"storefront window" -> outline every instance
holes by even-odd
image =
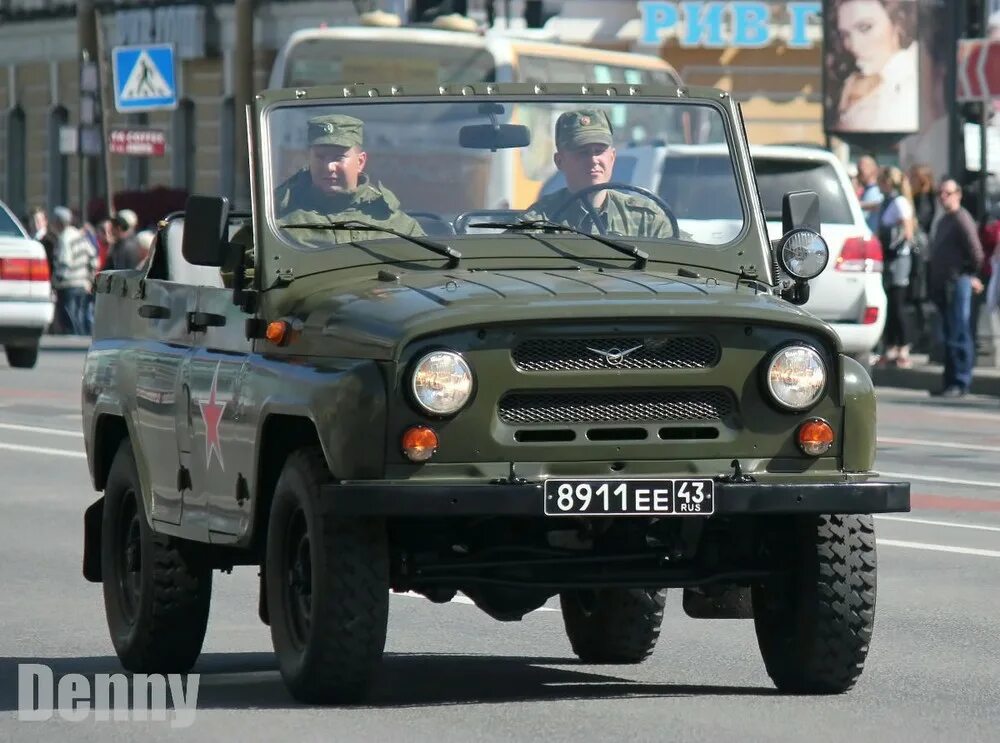
[[[24,109],[18,105],[8,111],[6,117],[7,140],[6,167],[6,201],[8,205],[16,214],[21,215],[26,211],[26,119]]]
[[[196,162],[195,155],[195,130],[194,103],[189,99],[184,99],[179,102],[177,109],[173,113],[172,125],[173,131],[172,170],[172,177],[175,186],[186,190],[190,193],[194,188]]]
[[[47,201],[50,208],[59,205],[65,205],[68,200],[68,176],[67,157],[60,152],[60,134],[62,127],[67,125],[69,117],[67,109],[60,104],[51,109],[49,116],[48,131],[48,166]]]

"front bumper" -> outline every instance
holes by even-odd
[[[452,482],[423,483],[380,481],[356,481],[327,485],[322,488],[322,498],[329,512],[349,516],[544,516],[542,483],[537,482],[484,484],[456,484]],[[766,483],[716,481],[715,486],[715,515],[761,514],[765,515],[810,514],[862,514],[910,511],[910,484],[905,482]]]

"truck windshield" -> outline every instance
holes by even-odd
[[[533,99],[480,102],[431,101],[312,105],[274,108],[268,115],[266,145],[269,149],[269,216],[286,241],[298,247],[327,247],[337,242],[396,238],[391,233],[290,229],[286,225],[349,220],[381,224],[409,234],[445,236],[459,242],[467,235],[500,234],[481,224],[488,221],[549,220],[594,234],[624,237],[631,241],[681,241],[724,246],[742,232],[745,213],[721,113],[711,105],[682,102],[607,104]],[[615,109],[626,104],[646,122],[655,122],[663,131],[645,131],[644,135],[662,139],[677,129],[678,121],[715,119],[719,140],[700,168],[696,162],[686,187],[690,192],[726,194],[708,219],[696,199],[662,199],[628,158],[616,167],[617,156],[635,146],[633,131],[615,127]],[[529,173],[523,163],[529,159],[537,166]]]

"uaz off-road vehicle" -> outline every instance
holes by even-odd
[[[778,688],[798,692],[842,692],[857,680],[868,652],[874,617],[877,560],[871,513],[909,510],[909,484],[875,480],[875,393],[864,368],[841,353],[832,329],[798,307],[830,257],[818,234],[817,194],[793,191],[784,199],[784,237],[772,245],[767,236],[739,108],[721,90],[579,85],[485,85],[428,89],[354,86],[265,92],[257,97],[250,116],[253,210],[235,215],[223,198],[192,197],[185,213],[165,219],[143,270],[102,273],[97,283],[96,328],[82,380],[84,425],[93,486],[104,494],[85,514],[84,576],[103,583],[108,622],[120,662],[132,671],[186,671],[198,657],[206,630],[213,571],[247,564],[261,567],[260,617],[270,625],[282,677],[296,699],[346,703],[364,698],[383,656],[390,591],[414,591],[442,603],[461,591],[492,617],[509,622],[558,596],[572,649],[588,663],[637,663],[654,650],[668,587],[683,588],[683,608],[692,617],[752,617],[767,670]],[[719,203],[733,206],[724,219],[698,220],[626,181],[601,184],[614,151],[600,150],[574,175],[594,181],[530,223],[523,216],[552,170],[555,122],[565,110],[608,117],[616,147],[641,138],[722,143],[730,154],[728,179],[711,170]],[[309,123],[345,113],[363,122],[363,144],[336,166],[310,154]],[[348,215],[295,212],[295,188],[350,187],[342,174],[350,158],[368,197]]]

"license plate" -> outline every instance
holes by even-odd
[[[701,516],[714,514],[714,481],[710,479],[686,479],[627,479],[615,480],[593,479],[552,479],[544,481],[544,514],[552,516]]]

